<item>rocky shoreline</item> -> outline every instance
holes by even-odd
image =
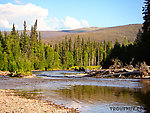
[[[77,110],[72,108],[66,108],[63,106],[58,105],[50,103],[51,102],[46,102],[41,100],[33,99],[29,99],[19,96],[15,96],[15,92],[14,90],[6,89],[0,89],[0,111],[4,113],[45,113],[43,112],[48,113],[77,113]]]
[[[36,75],[29,73],[30,74],[23,73],[17,74],[19,73],[12,73],[8,71],[0,71],[0,76],[6,76],[11,77],[15,77],[28,78],[35,78],[36,76]]]

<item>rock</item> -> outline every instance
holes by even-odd
[[[45,102],[41,100],[29,99],[17,96],[11,95],[8,96],[7,94],[15,92],[11,90],[4,90],[0,89],[0,100],[1,100],[0,104],[1,108],[0,106],[0,112],[4,113],[8,112],[11,113],[15,112],[13,113],[18,113],[22,112],[27,113],[42,113],[46,112],[51,113],[76,113],[77,111],[78,110],[74,110],[70,108],[63,108],[59,106],[56,106],[56,104],[50,105],[46,104]]]
[[[0,71],[0,75],[2,76],[6,76],[10,74],[12,74],[8,71]]]

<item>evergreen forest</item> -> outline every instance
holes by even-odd
[[[115,44],[110,41],[106,42],[105,40],[101,42],[97,42],[89,37],[88,40],[85,41],[84,37],[79,37],[81,36],[76,37],[75,41],[72,41],[71,37],[65,37],[65,40],[63,40],[58,43],[50,43],[46,44],[42,43],[41,38],[41,33],[37,29],[38,21],[36,20],[34,25],[31,28],[30,35],[27,34],[27,29],[26,21],[24,21],[24,29],[20,34],[15,28],[14,23],[12,30],[9,34],[5,31],[4,33],[0,32],[0,70],[5,71],[16,72],[14,71],[21,72],[29,72],[32,70],[39,70],[62,69],[66,69],[75,66],[85,67],[88,66],[100,66],[100,65],[104,68],[108,68],[113,63],[112,60],[117,58],[121,61],[123,65],[128,65],[132,60],[134,65],[144,61],[150,66],[150,52],[149,54],[150,45],[150,0],[145,0],[145,5],[143,9],[143,17],[144,21],[142,30],[140,30],[135,41],[130,43],[125,37],[121,44],[116,40]]]

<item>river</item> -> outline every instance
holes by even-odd
[[[113,79],[91,78],[87,78],[73,77],[76,73],[80,73],[79,72],[69,71],[39,71],[35,72],[32,72],[39,78],[16,78],[4,77],[0,77],[0,88],[3,89],[14,89],[24,93],[24,97],[25,96],[32,94],[32,96],[36,95],[40,95],[40,99],[51,101],[57,104],[63,105],[67,107],[71,107],[78,108],[79,112],[86,113],[114,113],[118,112],[125,113],[129,113],[150,112],[150,80],[148,79]]]

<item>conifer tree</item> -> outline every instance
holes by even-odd
[[[8,68],[8,56],[6,52],[4,52],[3,55],[3,63],[2,61],[3,65],[3,69],[2,70],[6,71],[10,70]]]
[[[12,27],[11,35],[16,35],[15,25],[13,23],[13,29]]]
[[[67,67],[72,67],[74,63],[73,54],[72,56],[71,52],[67,52]]]
[[[73,46],[72,40],[70,36],[69,43],[69,53],[70,51],[72,55],[73,50],[72,46]]]
[[[62,43],[62,64],[65,68],[67,64],[67,57],[66,52],[67,54],[65,42],[63,40]]]
[[[106,48],[106,52],[107,56],[110,54],[112,47],[112,43],[113,42],[109,41],[108,40]],[[126,44],[127,44],[126,40],[125,43]]]
[[[88,59],[88,66],[92,65],[91,64],[91,60],[90,57],[91,59],[90,49],[91,41],[89,37],[87,43],[87,47]]]
[[[74,64],[76,67],[77,65],[77,60],[78,62],[77,58],[78,59],[77,55],[78,51],[77,53],[77,48],[76,44],[77,45],[75,40],[74,45],[73,52]]]
[[[101,42],[99,49],[99,63],[103,63],[102,62],[104,58],[104,49],[103,42]]]
[[[81,53],[81,40],[79,35],[78,34],[77,41],[77,64],[78,66],[83,64],[80,63],[82,62]]]
[[[105,39],[104,42],[104,48],[103,46],[104,54],[104,60],[106,60],[107,56],[107,45]]]
[[[88,66],[88,54],[86,50],[83,52],[83,64],[84,66]]]
[[[39,45],[42,45],[41,34],[41,32],[39,32]]]
[[[54,47],[54,51],[59,53],[59,46],[57,42]]]
[[[67,35],[65,38],[65,42],[66,50],[65,48],[66,52],[69,51],[69,47]]]
[[[59,68],[60,64],[60,60],[59,57],[60,57],[58,52],[56,50],[54,53],[54,66],[55,68]]]
[[[86,51],[85,47],[85,43],[84,38],[82,38],[81,47],[81,60],[82,58],[81,63],[84,67],[84,63],[85,61],[87,56],[86,57],[83,55],[88,55],[86,54],[88,53],[84,51]],[[86,63],[86,65],[87,65],[87,64]]]
[[[0,70],[3,70],[4,67],[3,58],[4,60],[3,51],[2,45],[0,40]]]
[[[99,51],[100,47],[100,44],[98,42],[97,51],[97,65],[100,65],[100,49]]]
[[[143,33],[142,42],[147,42],[145,41],[150,40],[149,36],[150,38],[150,0],[145,0],[145,6],[143,8],[143,16],[144,14],[143,19],[144,19],[143,28]]]

